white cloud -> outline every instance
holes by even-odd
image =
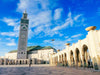
[[[29,40],[30,39],[34,36],[34,32],[30,29],[29,28],[28,35]]]
[[[63,9],[61,8],[59,8],[55,10],[54,19],[55,20],[60,19]]]
[[[71,12],[69,12],[68,15],[68,17],[65,21],[65,23],[59,26],[57,26],[52,30],[55,31],[65,29],[66,27],[74,25],[73,24],[73,20],[71,16]]]
[[[18,37],[18,32],[2,32],[1,35],[6,36],[17,37]]]
[[[31,27],[36,27],[42,25],[44,26],[50,24],[51,22],[51,17],[52,19],[51,14],[51,10],[46,10],[48,11],[42,11],[35,15],[36,14],[30,15],[29,14],[30,26]]]
[[[44,40],[44,43],[50,43],[52,41],[50,40]]]
[[[56,1],[58,0],[51,1],[53,0],[20,0],[18,4],[17,12],[18,11],[19,12],[23,12],[25,9],[29,12],[27,13],[34,14],[35,14],[42,11],[46,10],[51,9],[57,6],[57,2]]]
[[[16,46],[15,40],[13,39],[12,40],[11,38],[10,43],[5,44],[8,46]]]
[[[74,38],[82,36],[84,34],[79,34],[71,36],[71,38]]]
[[[63,8],[58,8],[54,10],[54,14],[52,8],[56,7],[57,6],[57,2],[49,0],[43,0],[45,1],[39,0],[20,0],[18,4],[18,7],[16,11],[18,12],[22,12],[21,13],[26,9],[28,14],[29,22],[29,32],[28,36],[30,39],[36,35],[40,35],[40,33],[41,33],[45,34],[42,36],[51,36],[51,37],[55,35],[63,36],[63,33],[62,33],[58,31],[66,28],[70,26],[73,26],[75,20],[76,20],[80,17],[79,15],[73,16],[71,11],[69,11],[67,18],[66,17],[65,22],[63,21],[59,22],[62,24],[53,25],[57,22],[52,23],[52,22],[55,18],[56,21],[60,19],[61,19],[62,15],[61,15],[63,11]],[[18,19],[14,19],[4,18],[4,23],[5,21],[8,25],[9,26],[13,26],[14,28],[12,32],[3,32],[0,34],[4,35],[9,36],[14,36],[18,37],[19,27],[20,23],[19,25],[19,21]]]
[[[72,41],[72,39],[70,38],[68,38],[67,41]]]
[[[18,37],[19,29],[19,25],[20,23],[18,19],[13,19],[4,17],[2,20],[3,22],[7,23],[8,26],[12,26],[13,27],[13,31],[11,32],[1,32],[1,35],[5,36],[9,36]]]
[[[34,45],[34,43],[28,43],[28,45]]]
[[[70,36],[65,36],[65,38],[68,38]]]
[[[52,11],[51,9],[55,7],[57,3],[54,2],[56,1],[47,0],[41,1],[43,0],[29,0],[31,1],[27,0],[20,0],[19,4],[18,2],[18,6],[17,11],[19,12],[23,12],[26,8],[28,15],[29,20],[30,24],[29,22],[30,26],[29,24],[30,29],[33,28],[35,29],[33,30],[29,30],[33,33],[34,31],[34,34],[30,37],[33,37],[35,35],[40,35],[41,32],[44,33],[44,36],[49,36],[47,35],[52,36],[54,36],[52,35],[59,34],[57,35],[62,36],[64,35],[57,31],[52,31],[51,26],[53,25],[51,21],[53,20]],[[62,8],[59,8],[55,11],[60,12],[62,11]],[[52,3],[52,7],[51,5]]]
[[[61,25],[57,26],[53,28],[53,31],[56,31],[64,29],[70,26],[70,27],[74,26],[80,26],[84,24],[85,18],[81,15],[83,14],[81,14],[74,16],[72,15],[71,11],[69,11],[68,16],[65,20],[65,22]],[[77,24],[78,22],[78,25]]]
[[[78,18],[82,15],[80,14],[74,17],[75,22],[76,20],[77,22]]]
[[[6,38],[6,40],[11,40],[11,38]]]
[[[4,17],[2,20],[3,21],[6,23],[7,23],[8,26],[15,26],[19,24],[18,19],[13,19]]]

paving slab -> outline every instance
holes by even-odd
[[[96,71],[93,71],[89,69],[83,69],[77,68],[79,69],[73,68],[63,67],[49,66],[39,66],[35,67],[37,66],[27,67],[29,66],[24,67],[20,66],[22,67],[0,67],[0,75],[100,75],[100,72]]]

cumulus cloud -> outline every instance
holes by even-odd
[[[16,46],[15,40],[13,39],[12,40],[11,38],[10,43],[5,44],[8,46]]]
[[[0,34],[4,36],[7,36],[18,37],[19,27],[19,25],[20,23],[18,19],[13,19],[4,17],[2,20],[4,22],[9,26],[12,26],[13,27],[13,31],[7,32],[1,32]]]
[[[4,17],[2,20],[3,21],[6,23],[7,23],[8,26],[17,26],[15,25],[19,24],[18,19],[13,19]]]
[[[18,37],[18,32],[2,32],[1,35],[6,36],[17,37]]]
[[[30,29],[34,28],[34,30],[29,30],[32,32],[34,32],[33,37],[35,35],[39,35],[41,32],[45,34],[44,36],[49,36],[47,35],[52,36],[54,35],[57,34],[60,36],[63,36],[63,34],[61,34],[61,33],[57,31],[53,31],[51,27],[52,27],[53,24],[52,23],[53,18],[52,14],[52,10],[51,9],[55,7],[56,7],[57,3],[55,3],[56,0],[55,1],[47,0],[42,0],[44,1],[40,0],[29,0],[31,1],[27,0],[20,0],[19,4],[18,2],[18,6],[17,11],[19,12],[23,12],[26,8],[28,15],[28,17],[30,21],[29,20],[30,24],[29,22],[30,26],[29,24]],[[59,13],[61,13],[63,9],[61,8],[57,8],[59,9],[55,9],[56,14],[55,12],[57,18],[60,18],[57,16],[62,15]]]
[[[58,0],[53,1],[49,0],[20,0],[18,4],[17,10],[15,11],[23,13],[22,12],[26,9],[28,14],[29,22],[29,32],[28,36],[30,39],[36,35],[40,35],[41,33],[45,35],[42,36],[46,37],[44,36],[49,36],[51,37],[55,35],[57,35],[61,37],[62,35],[63,37],[63,33],[59,32],[59,31],[68,28],[66,27],[70,27],[75,26],[73,25],[77,22],[75,21],[80,22],[84,21],[83,17],[79,14],[78,14],[74,16],[73,15],[71,11],[69,11],[67,16],[65,20],[62,21],[61,18],[62,20],[62,13],[64,10],[65,9],[58,7],[60,8],[54,9],[57,5],[58,5],[56,1]],[[3,32],[1,33],[2,35],[15,36],[16,33],[16,37],[17,36],[19,35],[15,32],[18,32],[19,30],[19,20],[17,19],[11,19],[5,18],[2,20],[8,24],[8,26],[12,26],[14,27],[13,32]],[[79,18],[81,17],[82,19],[80,20]],[[58,22],[60,23],[55,23]],[[59,20],[60,18],[60,22]],[[12,34],[9,34],[10,33]]]

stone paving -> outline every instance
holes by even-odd
[[[93,70],[83,69],[70,68],[64,67],[59,67],[45,66],[35,67],[37,66],[33,67],[29,67],[31,68],[27,67],[0,67],[0,75],[100,75],[100,72],[94,72]]]

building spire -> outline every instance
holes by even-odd
[[[27,17],[26,8],[23,14],[23,18],[27,19]]]
[[[25,14],[26,12],[26,8],[24,12]]]

